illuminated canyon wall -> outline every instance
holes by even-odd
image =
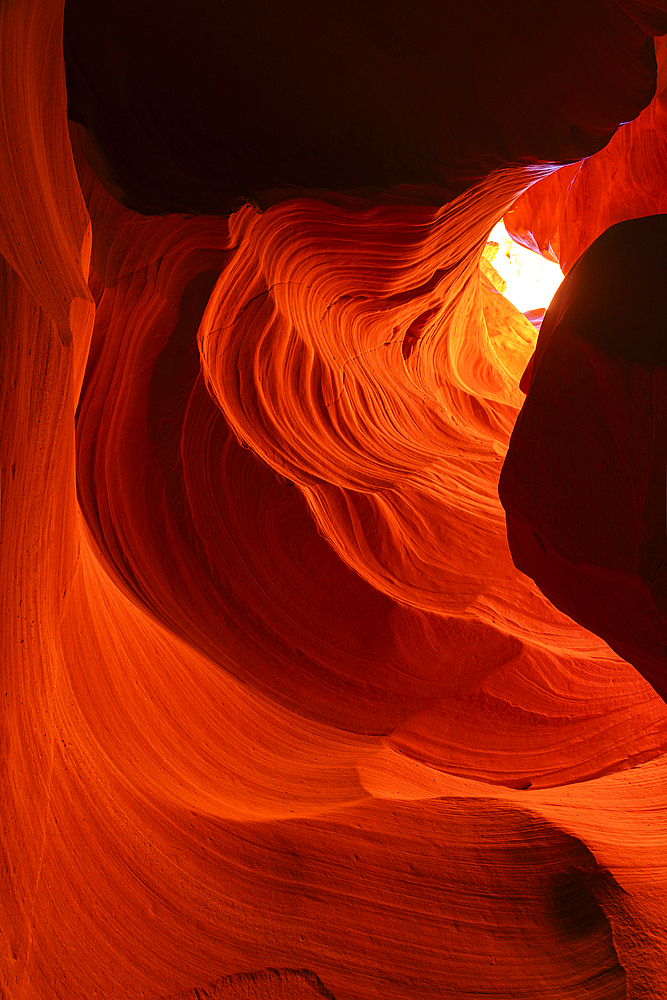
[[[259,1000],[549,997],[604,1000],[667,997],[667,865],[667,608],[665,510],[667,375],[661,320],[665,127],[662,75],[667,4],[611,1],[415,6],[341,6],[77,2],[62,2],[11,2],[0,7],[0,240],[3,312],[1,414],[2,765],[2,1000],[121,998]],[[501,216],[517,238],[560,261],[568,274],[539,332],[495,289],[481,252]]]

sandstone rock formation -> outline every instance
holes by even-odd
[[[667,996],[663,847],[667,838],[665,660],[665,358],[655,316],[660,316],[663,172],[653,36],[667,33],[667,4],[610,1],[402,6],[351,5],[68,2],[51,0],[0,8],[0,240],[3,317],[0,441],[3,627],[1,980],[7,1000],[152,998],[393,1000],[493,996],[611,1000]],[[479,265],[490,228],[512,207],[515,234],[563,260],[570,274],[539,332],[502,297]],[[608,226],[651,215],[629,224],[639,255]],[[582,171],[577,202],[560,180]]]

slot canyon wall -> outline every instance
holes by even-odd
[[[666,536],[667,358],[664,319],[667,3],[624,0],[387,4],[236,3],[87,0],[8,0],[0,5],[0,241],[3,321],[0,414],[2,657],[0,984],[2,1000],[310,1000],[424,1000],[434,998],[641,1000],[667,997],[667,540]],[[539,332],[496,290],[482,249],[500,217],[518,240],[561,263],[566,276]]]

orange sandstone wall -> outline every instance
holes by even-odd
[[[667,30],[662,5],[553,3],[547,19],[522,3],[503,20],[490,3],[474,16],[426,5],[406,19],[396,3],[374,37],[371,8],[335,22],[311,12],[298,50],[315,52],[305,68],[274,40],[293,35],[303,9],[291,4],[283,20],[259,6],[223,12],[200,2],[184,13],[171,5],[68,5],[65,35],[70,131],[60,3],[5,4],[0,13],[2,100],[0,238],[3,321],[1,390],[2,794],[1,989],[7,1000],[101,997],[383,1000],[538,996],[606,1000],[667,996],[664,966],[667,711],[659,671],[645,678],[573,613],[511,549],[497,484],[516,428],[549,404],[533,393],[552,371],[541,345],[526,406],[518,382],[535,348],[534,328],[480,275],[479,260],[490,228],[531,184],[563,161],[594,152],[651,101],[655,83],[652,35]],[[264,82],[280,81],[266,106],[234,81],[256,45]],[[518,452],[519,463],[538,461],[544,427],[561,449],[563,427],[537,419]],[[257,103],[257,119],[210,117],[222,101],[212,85]],[[338,90],[324,70],[348,45],[353,54]],[[541,484],[519,467],[515,477],[539,516]],[[360,64],[387,81],[400,68],[394,91],[371,86]],[[519,76],[498,90],[499,52]],[[223,29],[239,43],[218,73]],[[451,57],[438,76],[438,37]],[[541,231],[539,201],[525,231]],[[216,145],[232,123],[242,139]],[[635,438],[647,452],[644,411]],[[618,193],[599,182],[600,204]]]

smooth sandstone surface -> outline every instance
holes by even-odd
[[[389,5],[381,26],[371,9],[253,5],[81,3],[6,3],[0,11],[0,238],[3,323],[0,413],[2,653],[0,990],[3,1000],[159,1000],[379,1000],[540,997],[600,1000],[667,997],[665,608],[665,362],[653,319],[660,307],[663,159],[649,154],[663,99],[652,36],[667,33],[665,4],[601,2],[462,7]],[[489,230],[514,204],[516,233],[546,250],[559,183],[584,155],[586,179],[564,284],[539,333],[500,295],[480,262]],[[624,190],[626,211],[638,250],[609,230]],[[645,164],[612,183],[597,162]]]
[[[596,239],[574,265],[557,293],[544,321],[531,370],[528,397],[515,426],[501,480],[500,494],[508,514],[508,536],[516,565],[532,576],[557,607],[605,638],[618,653],[634,664],[664,697],[667,656],[666,505],[667,436],[664,428],[667,399],[667,363],[661,290],[667,249],[667,215],[652,215],[615,224]]]

